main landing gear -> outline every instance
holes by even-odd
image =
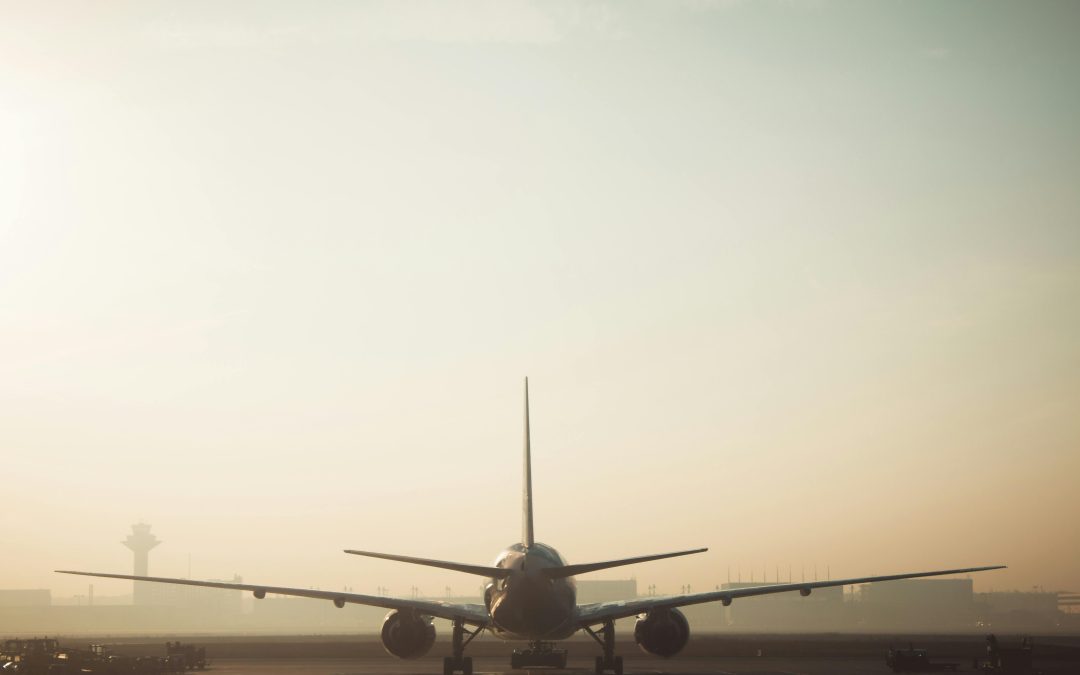
[[[511,669],[542,667],[565,669],[567,662],[567,651],[555,648],[555,642],[532,641],[526,650],[514,650],[511,657]]]
[[[604,622],[602,628],[596,632],[586,625],[585,630],[604,650],[603,656],[597,656],[595,662],[595,675],[601,675],[609,671],[617,675],[623,675],[623,660],[621,656],[614,656],[614,650],[615,642],[614,621],[609,619]]]
[[[454,675],[459,672],[463,675],[473,675],[473,665],[472,658],[463,656],[464,648],[483,630],[483,626],[479,627],[472,631],[466,629],[462,620],[456,618],[453,622],[452,645],[453,656],[444,657],[443,666],[443,675]]]

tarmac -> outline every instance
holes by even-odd
[[[623,657],[625,675],[890,675],[884,656],[889,647],[913,645],[928,649],[934,662],[957,663],[959,672],[975,673],[971,659],[985,657],[985,636],[976,635],[819,635],[704,635],[693,637],[682,654],[667,659],[644,654],[630,640],[619,640],[615,652]],[[283,675],[297,673],[316,675],[442,675],[442,657],[450,652],[445,640],[438,640],[427,656],[412,660],[399,660],[387,654],[376,636],[203,636],[183,636],[183,642],[205,646],[212,675]],[[601,650],[588,639],[572,639],[559,644],[570,654],[567,670],[538,669],[510,670],[510,651],[523,645],[481,637],[465,651],[473,660],[475,674],[538,675],[592,675],[594,660]],[[1035,636],[1036,663],[1031,675],[1080,675],[1080,635]],[[117,638],[60,638],[63,646],[83,646],[87,643],[106,643],[114,653],[133,655],[163,655],[165,637]],[[1017,641],[1016,636],[1003,637],[1003,645]]]
[[[666,661],[645,658],[625,657],[625,674],[705,675],[861,675],[865,673],[885,674],[890,672],[881,660],[822,659],[811,661],[784,658],[749,660],[745,659],[691,658]],[[316,675],[370,675],[384,673],[406,675],[439,675],[441,671],[441,659],[425,659],[414,661],[396,661],[388,657],[377,659],[278,660],[274,661],[243,659],[214,660],[211,671],[217,675],[282,675],[296,673]],[[592,675],[592,663],[586,658],[571,659],[566,670],[509,670],[507,658],[474,658],[474,673],[498,675],[541,675],[545,674]]]
[[[777,657],[746,658],[704,657],[675,658],[667,660],[625,655],[625,675],[890,675],[891,671],[885,666],[883,658],[803,658]],[[441,659],[429,658],[411,661],[400,661],[387,657],[354,659],[215,659],[209,672],[215,675],[283,675],[297,673],[316,675],[441,675]],[[585,658],[571,658],[567,670],[509,670],[507,658],[484,657],[474,659],[474,672],[478,675],[592,675],[593,669],[591,661]],[[1036,671],[1045,675],[1076,675],[1078,663],[1038,664]],[[959,672],[974,673],[970,664],[961,664]]]

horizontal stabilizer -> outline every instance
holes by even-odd
[[[623,559],[592,563],[578,564],[544,569],[545,574],[554,579],[563,578],[610,568],[644,562],[704,552],[708,550],[707,548],[701,548],[690,550],[659,554]]]
[[[397,555],[355,550],[345,550],[344,552],[349,554],[395,561],[445,569],[492,578],[505,578],[510,574],[510,570],[505,568],[474,565],[453,562]]]

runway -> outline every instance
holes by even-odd
[[[625,675],[841,675],[886,674],[890,672],[881,659],[826,659],[689,657],[669,660],[652,659],[647,657],[627,657],[625,663]],[[281,659],[272,661],[256,659],[230,659],[214,660],[211,671],[217,675],[282,675],[296,673],[316,675],[373,675],[379,673],[402,675],[441,675],[441,659],[424,659],[413,661],[398,661],[388,658],[363,658],[359,659]],[[474,659],[474,673],[488,675],[593,675],[592,661],[587,658],[572,658],[566,670],[535,669],[531,670],[509,670],[506,658],[484,657]]]
[[[892,672],[886,667],[882,658],[807,658],[773,657],[751,658],[691,657],[663,660],[644,657],[628,657],[625,663],[625,675],[888,675]],[[389,658],[354,658],[350,659],[222,659],[213,661],[211,672],[215,675],[283,675],[297,673],[312,675],[441,675],[441,660],[435,658],[412,661],[399,661]],[[593,675],[592,662],[585,658],[572,658],[566,670],[509,670],[505,658],[483,657],[474,660],[476,675]],[[1037,663],[1037,671],[1043,675],[1075,675],[1078,663],[1073,662]],[[960,663],[960,672],[972,672],[971,663]]]
[[[891,675],[884,659],[889,646],[914,644],[929,651],[933,662],[957,664],[959,672],[973,673],[972,660],[986,658],[985,637],[977,635],[928,635],[914,636],[852,635],[705,635],[694,638],[682,653],[669,659],[646,655],[630,641],[618,642],[615,651],[623,657],[625,675]],[[212,675],[284,675],[293,673],[315,675],[442,675],[442,657],[451,651],[445,641],[437,642],[427,656],[413,660],[399,660],[387,654],[376,636],[201,636],[126,637],[91,636],[61,638],[62,646],[84,648],[88,644],[105,644],[111,653],[130,656],[162,656],[166,639],[205,646]],[[538,669],[510,670],[510,651],[523,645],[481,638],[468,647],[476,675],[591,675],[599,649],[590,641],[575,638],[559,644],[569,652],[567,670]],[[1075,675],[1080,672],[1080,636],[1036,636],[1034,672],[1040,675]],[[1005,644],[1016,643],[1016,637],[1006,637]]]

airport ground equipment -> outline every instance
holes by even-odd
[[[909,645],[908,649],[889,649],[886,658],[886,665],[895,673],[956,672],[960,664],[947,662],[934,662],[930,660],[928,651],[924,649],[916,649]]]
[[[986,636],[986,646],[987,658],[981,662],[976,659],[972,666],[984,673],[998,673],[1010,675],[1033,675],[1037,672],[1032,669],[1034,650],[1034,645],[1030,637],[1023,637],[1017,646],[1001,646],[994,633]]]
[[[112,654],[110,648],[106,645],[92,643],[89,647],[89,653],[93,655],[93,660],[83,661],[82,673],[93,673],[103,675],[162,675],[168,673],[182,673],[186,671],[179,657],[132,656]]]
[[[546,668],[565,669],[567,662],[567,650],[556,648],[556,643],[541,641],[532,641],[526,649],[514,649],[511,656],[511,669],[538,668]]]
[[[53,638],[7,640],[0,651],[0,671],[29,675],[162,675],[169,673],[183,673],[206,665],[205,649],[179,643],[167,643],[167,656],[127,656],[112,654],[107,645],[91,644],[85,649],[63,647]]]
[[[60,651],[59,642],[54,638],[10,639],[5,641],[3,648],[0,652],[0,662],[5,672],[34,673],[66,672],[58,668],[53,668],[56,654]]]
[[[183,666],[183,670],[202,670],[206,668],[208,664],[205,647],[198,647],[194,644],[177,642],[166,642],[166,656],[171,660],[175,657],[178,662]]]

